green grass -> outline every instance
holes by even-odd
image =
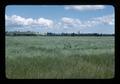
[[[81,37],[69,37],[61,36],[63,37],[58,36],[54,37],[44,36],[21,36],[11,37],[7,36],[6,39],[6,77],[10,79],[48,79],[46,78],[53,79],[81,79],[79,78],[86,79],[84,78],[91,79],[106,79],[113,78],[114,76],[115,67],[114,58],[115,60],[114,51],[114,37],[111,36],[107,37],[95,37],[93,36],[89,37],[85,36]]]

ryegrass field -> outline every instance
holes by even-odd
[[[105,37],[105,36],[98,37],[90,36],[89,37],[85,36],[77,37],[78,36],[73,37],[61,36],[13,36],[15,37],[6,36],[6,60],[5,58],[6,66],[6,77],[10,79],[107,79],[112,78],[114,77],[115,65],[114,61],[115,57],[114,52],[114,37],[112,36]]]

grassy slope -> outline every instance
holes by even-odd
[[[114,37],[36,37],[32,36],[34,37],[6,37],[6,74],[7,78],[36,78],[84,78],[110,78],[114,77]]]

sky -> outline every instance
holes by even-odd
[[[63,33],[79,33],[77,32],[84,33],[104,33],[111,34],[115,33],[115,19],[114,21],[115,14],[114,7],[111,5],[8,5],[7,7],[6,5],[5,16],[5,30],[8,31],[31,31],[44,33],[48,32],[59,33],[65,32]]]

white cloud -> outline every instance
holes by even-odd
[[[106,7],[103,5],[71,5],[69,6],[65,6],[66,11],[67,10],[71,10],[69,9],[74,10],[82,11],[87,10],[95,10],[104,9]]]
[[[84,26],[85,25],[88,27],[93,27],[99,25],[106,25],[113,26],[115,22],[114,21],[114,15],[112,13],[111,15],[107,15],[100,17],[92,18],[89,20],[84,22]]]
[[[15,15],[9,16],[5,15],[6,22],[6,26],[18,26],[16,25],[20,26],[24,26],[28,27],[33,26],[41,26],[51,28],[53,26],[54,22],[51,20],[43,18],[35,19],[30,18],[26,18],[19,16]]]
[[[110,14],[112,15],[108,15],[100,17],[99,17],[93,19],[101,24],[114,25],[115,21],[114,23],[114,14]]]
[[[39,18],[37,21],[37,24],[40,25],[47,26],[48,27],[52,27],[53,25],[53,21],[48,19],[43,18]]]
[[[112,14],[113,15],[108,15],[100,17],[92,18],[88,19],[90,20],[82,21],[78,19],[74,18],[63,17],[61,20],[64,27],[65,26],[67,28],[71,27],[82,28],[86,28],[93,27],[99,25],[111,25],[109,26],[114,25],[114,15]]]
[[[26,18],[19,16],[15,15],[9,16],[5,15],[5,19],[6,27],[11,27],[13,29],[15,28],[24,30],[25,28],[27,29],[31,29],[31,30],[35,28],[39,29],[41,27],[47,29],[45,28],[50,28],[54,30],[59,30],[59,29],[61,30],[65,28],[69,30],[70,29],[76,30],[77,29],[92,28],[99,25],[106,25],[113,26],[114,24],[114,14],[110,14],[112,15],[107,15],[99,17],[91,18],[87,19],[89,20],[84,20],[84,21],[77,18],[63,17],[57,22],[58,21],[54,22],[53,21],[53,20],[42,18],[35,19],[31,18]]]
[[[78,19],[69,18],[67,17],[63,17],[61,20],[64,26],[65,24],[66,28],[67,26],[71,27],[69,26],[74,27],[78,27],[76,26],[81,25],[81,21]]]
[[[5,14],[5,19],[7,19],[8,21],[8,16],[6,15]]]
[[[72,24],[74,20],[72,18],[64,17],[63,16],[62,21],[66,24]]]
[[[83,28],[90,27],[94,26],[96,23],[95,21],[82,21],[78,19],[74,18],[63,17],[61,20],[63,25],[68,28],[69,27]]]

